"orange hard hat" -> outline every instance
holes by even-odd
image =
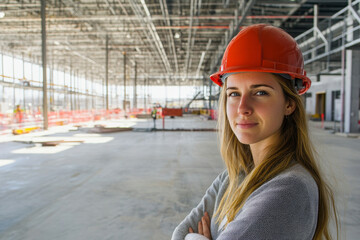
[[[294,82],[294,85],[299,95],[305,93],[310,87],[311,81],[306,75],[304,68],[304,63],[302,54],[295,40],[287,33],[283,30],[279,28],[265,24],[257,24],[243,28],[230,42],[225,51],[219,71],[210,76],[211,80],[221,87],[224,81],[230,74],[242,72],[266,72],[278,74]]]

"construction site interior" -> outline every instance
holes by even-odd
[[[321,169],[334,190],[341,226],[340,239],[359,239],[360,229],[360,0],[81,0],[2,0],[0,6],[0,240],[47,239],[170,239],[175,228],[199,202],[212,182],[226,167],[221,157],[217,133],[220,88],[208,77],[218,70],[226,47],[233,37],[246,26],[261,23],[269,24],[283,29],[295,39],[303,55],[305,70],[312,82],[311,87],[302,97],[307,116],[312,141],[316,149]]]

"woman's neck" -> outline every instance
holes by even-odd
[[[264,160],[266,153],[266,147],[260,145],[252,144],[250,147],[255,168]]]
[[[279,133],[276,133],[259,142],[252,144],[250,144],[250,149],[252,154],[254,165],[255,168],[261,164],[264,161],[267,154],[269,150],[269,146],[276,142],[280,138]]]

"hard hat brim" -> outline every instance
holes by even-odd
[[[295,79],[295,78],[303,80],[303,84],[304,88],[299,90],[298,93],[300,95],[304,94],[310,87],[311,85],[311,81],[306,75],[298,74],[291,72],[284,71],[272,69],[262,68],[235,68],[237,69],[233,69],[224,71],[219,71],[211,75],[210,74],[210,79],[219,86],[222,87],[225,80],[223,77],[225,74],[227,78],[231,73],[236,74],[234,73],[249,72],[259,72],[270,73],[287,74],[291,76],[291,78]]]

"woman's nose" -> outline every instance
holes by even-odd
[[[251,101],[250,97],[246,95],[242,95],[240,99],[239,105],[238,108],[238,114],[245,115],[250,115],[254,112],[253,111],[251,104]]]

